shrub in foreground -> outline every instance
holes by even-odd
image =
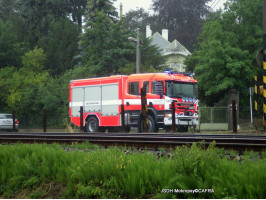
[[[204,149],[204,145],[192,145],[192,147],[181,147],[173,150],[165,156],[159,157],[150,152],[141,153],[137,151],[133,151],[129,153],[125,153],[125,149],[114,148],[108,149],[96,149],[89,144],[75,145],[66,148],[59,145],[37,144],[28,145],[24,144],[19,144],[15,145],[0,145],[0,197],[9,198],[23,197],[24,198],[264,198],[266,195],[266,159],[264,155],[260,159],[256,153],[246,154],[241,161],[228,159],[224,151],[216,149],[214,146]]]

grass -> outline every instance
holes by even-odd
[[[50,145],[46,144],[34,144],[0,145],[0,198],[113,198],[266,198],[266,154],[264,153],[260,156],[254,152],[246,153],[241,161],[227,159],[225,151],[216,149],[214,145],[206,149],[203,144],[194,145],[191,147],[183,147],[170,151],[171,156],[164,156],[159,158],[150,152],[140,153],[137,150],[126,154],[125,149],[113,148],[107,150],[98,148],[93,145],[87,143],[71,145],[66,151],[66,147],[55,144]],[[215,192],[189,193],[181,193],[175,192],[175,189],[191,190],[198,189],[211,189]],[[174,192],[162,193],[163,189],[172,189]]]

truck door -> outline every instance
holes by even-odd
[[[99,85],[95,85],[97,86],[89,86],[85,88],[85,112],[101,112],[101,86]]]
[[[80,106],[85,106],[83,105],[84,99],[84,88],[80,87],[80,88],[78,87],[76,88],[72,88],[72,100],[71,105],[72,109],[71,113],[72,117],[76,117],[80,116]]]
[[[106,85],[103,85],[102,88],[102,116],[118,116],[119,112],[119,101],[118,84],[110,84]]]

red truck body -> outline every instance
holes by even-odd
[[[168,129],[172,125],[171,108],[171,102],[175,100],[176,114],[176,125],[186,131],[189,126],[197,126],[198,120],[197,81],[191,77],[183,74],[161,73],[144,73],[142,74],[134,74],[127,76],[120,75],[107,77],[94,78],[74,80],[70,82],[69,94],[69,115],[73,123],[80,127],[80,106],[83,106],[83,122],[82,126],[89,132],[93,132],[105,129],[118,128],[122,126],[121,105],[124,105],[126,120],[125,120],[127,128],[140,126],[141,102],[140,89],[146,86],[149,126],[149,132],[157,132],[160,128],[164,128]],[[159,83],[164,87],[161,95],[156,94],[156,83]]]

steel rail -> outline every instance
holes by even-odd
[[[108,133],[87,134],[75,133],[4,133],[0,132],[0,143],[15,143],[19,142],[24,143],[72,143],[83,142],[87,141],[93,144],[108,146],[132,146],[140,148],[140,147],[145,148],[175,148],[176,146],[189,145],[196,143],[203,143],[207,146],[215,142],[217,147],[226,149],[245,150],[264,151],[266,148],[266,136],[234,135],[201,135],[191,134],[187,135],[183,134],[144,134]]]
[[[73,133],[66,133],[62,132],[56,133],[49,132],[51,133],[33,132],[27,132],[23,133],[19,132],[8,132],[0,131],[0,135],[12,135],[10,134],[16,135],[14,134],[21,135],[32,135],[36,136],[37,135],[48,135],[46,136],[53,135],[60,135],[64,136],[69,135],[79,136],[80,135],[85,136],[98,135],[105,136],[103,135],[110,136],[145,136],[143,137],[150,136],[170,137],[172,136],[175,137],[183,137],[181,136],[190,137],[218,137],[245,138],[265,138],[266,140],[266,135],[247,135],[241,134],[243,135],[235,134],[224,134],[220,135],[214,134],[200,134],[194,133],[196,134],[178,133],[79,133],[81,132]]]

